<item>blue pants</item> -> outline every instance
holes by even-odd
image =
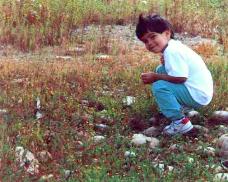
[[[199,104],[195,101],[194,101],[189,92],[184,84],[177,84],[162,80],[158,80],[152,84],[152,92],[155,98],[155,100],[158,105],[160,110],[166,118],[170,119],[172,121],[178,120],[184,117],[184,113],[182,111],[182,107],[186,107],[196,109],[197,109],[203,106]],[[164,66],[160,65],[156,68],[156,72],[162,74],[167,74],[167,73]]]

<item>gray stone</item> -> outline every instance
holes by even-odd
[[[208,133],[210,131],[208,129],[200,125],[193,125],[194,127],[195,128],[203,132],[204,133]]]
[[[47,151],[44,150],[42,151],[37,154],[39,158],[39,160],[43,162],[47,162],[48,160],[52,159],[52,155]]]
[[[217,142],[217,146],[219,150],[219,152],[218,150],[220,156],[224,159],[228,159],[228,134],[225,134],[223,135],[219,138]]]
[[[160,133],[160,132],[157,128],[153,127],[149,127],[151,128],[148,128],[142,132],[143,134],[149,137],[151,137],[155,136],[155,137],[159,135]]]

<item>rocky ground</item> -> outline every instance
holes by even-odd
[[[76,30],[72,33],[72,37],[78,38],[76,40],[81,40],[88,39],[95,40],[92,38],[99,37],[109,40],[118,40],[120,43],[123,42],[133,49],[136,46],[144,46],[142,42],[138,40],[135,34],[135,26],[130,24],[125,26],[119,25],[112,25],[100,26],[94,25],[86,26],[85,28]],[[73,58],[65,54],[69,54],[62,50],[66,47],[69,50],[73,47],[67,47],[68,46],[60,47],[56,46],[56,47],[43,48],[43,49],[32,52],[27,53],[18,51],[11,46],[0,45],[0,60],[4,60],[5,58],[12,59],[16,61],[23,60],[29,60],[33,59],[38,60],[48,60],[58,58],[62,58],[68,60]],[[175,36],[176,39],[181,41],[185,44],[192,47],[196,47],[201,44],[208,44],[217,49],[216,52],[219,54],[224,54],[223,49],[221,45],[215,40],[201,37],[202,36],[196,36],[194,37],[186,32],[182,33],[176,33]],[[76,52],[78,56],[85,51],[83,47],[82,48],[80,44],[73,48],[73,52]]]
[[[198,161],[193,157],[190,154],[196,154],[202,158],[215,158],[215,165],[205,164],[205,166],[214,176],[214,180],[221,181],[226,181],[228,178],[228,108],[223,110],[215,111],[210,118],[206,118],[195,111],[186,112],[194,125],[194,129],[180,139],[180,135],[172,138],[162,135],[162,130],[169,122],[161,116],[155,115],[147,121],[137,116],[131,118],[127,127],[131,129],[131,136],[121,136],[122,140],[126,139],[130,141],[129,145],[133,145],[137,147],[139,152],[132,151],[130,147],[123,154],[126,160],[131,158],[140,157],[140,149],[145,147],[151,157],[153,166],[158,169],[161,173],[165,173],[176,170],[181,169],[181,164],[175,163],[166,163],[168,154],[172,153],[176,154],[185,153],[189,154],[188,162],[193,165],[198,165]],[[33,60],[47,61],[59,59],[69,61],[73,60],[76,56],[80,57],[86,51],[84,47],[76,43],[71,50],[71,45],[62,47],[47,48],[31,53],[22,53],[10,46],[0,46],[0,60],[28,61]],[[73,36],[77,38],[77,42],[80,38],[89,40],[94,38],[94,33],[103,39],[114,39],[121,43],[121,42],[133,49],[137,47],[144,46],[135,36],[135,28],[133,25],[123,26],[118,26],[107,26],[103,27],[91,26],[73,32]],[[107,117],[107,112],[101,103],[82,100],[81,105],[86,108],[94,108],[99,114],[100,120],[93,122],[94,134],[90,139],[85,133],[81,132],[80,135],[86,140],[91,140],[95,145],[112,139],[108,134],[113,126],[113,121]],[[28,173],[33,175],[39,173],[40,163],[44,163],[55,158],[48,151],[44,150],[36,154],[21,146],[17,146],[15,150],[16,159],[21,167],[23,167]],[[222,48],[215,40],[207,39],[200,37],[192,37],[186,33],[181,34],[176,34],[177,39],[192,47],[202,44],[216,45],[218,48],[218,54],[222,54]],[[134,96],[127,96],[123,101],[123,109],[130,107],[135,101]],[[43,113],[39,111],[42,104],[38,98],[36,101],[37,112],[35,114],[37,121],[43,117]],[[85,141],[77,140],[76,147],[79,151],[83,149]],[[97,55],[97,60],[108,60],[110,56],[108,54]],[[64,174],[67,179],[75,172],[64,168]],[[41,180],[48,180],[54,178],[53,174],[42,175]],[[52,138],[54,135],[51,131],[44,134],[46,138]],[[127,163],[122,168],[127,171],[132,167]],[[0,114],[7,115],[7,110],[1,109]],[[22,81],[18,79],[16,82],[20,83]]]

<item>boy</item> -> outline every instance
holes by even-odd
[[[162,64],[156,68],[156,72],[142,73],[141,78],[144,84],[152,84],[152,92],[158,105],[160,110],[164,116],[171,120],[171,124],[164,128],[163,133],[168,135],[183,134],[189,132],[193,127],[191,122],[182,112],[182,107],[188,107],[196,109],[208,105],[212,99],[213,93],[213,82],[211,74],[200,56],[188,47],[184,45],[180,42],[174,39],[174,33],[170,23],[159,15],[151,15],[144,17],[140,14],[139,21],[136,27],[136,35],[145,45],[148,50],[154,53],[161,53],[162,55],[161,62]]]

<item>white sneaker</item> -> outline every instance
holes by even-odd
[[[187,119],[186,117],[182,119],[177,121],[173,121],[170,125],[166,126],[163,130],[163,133],[169,135],[183,134],[189,132],[193,127],[192,123],[191,122],[188,118]]]

